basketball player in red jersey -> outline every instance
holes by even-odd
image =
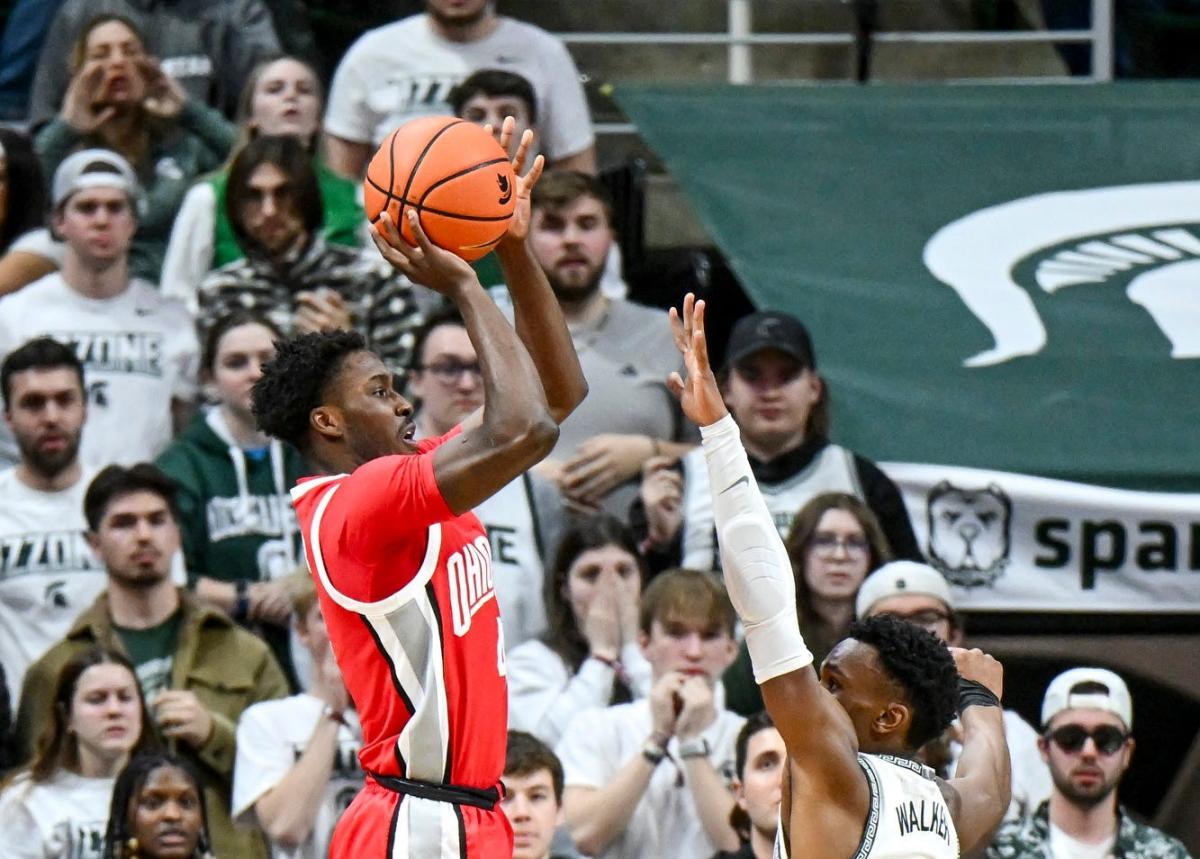
[[[504,645],[492,581],[489,540],[471,509],[544,457],[555,444],[558,424],[582,401],[587,389],[557,301],[526,245],[530,191],[542,169],[541,156],[517,185],[518,205],[509,230],[497,250],[514,301],[516,330],[505,320],[465,261],[429,243],[415,218],[410,223],[419,245],[407,246],[384,215],[375,241],[384,257],[412,280],[446,295],[460,309],[481,366],[486,405],[444,437],[414,442],[413,408],[393,387],[392,374],[355,333],[312,333],[280,343],[253,391],[254,410],[262,430],[298,446],[321,476],[303,480],[291,491],[331,643],[361,723],[365,786],[339,821],[329,850],[332,859],[509,859],[513,849],[512,831],[498,803],[505,755],[507,717]],[[513,164],[518,176],[533,136],[527,131]],[[349,714],[327,711],[325,717],[340,722]]]

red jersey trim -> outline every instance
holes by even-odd
[[[427,529],[427,549],[417,574],[399,590],[382,600],[371,602],[355,600],[336,589],[330,579],[324,560],[320,537],[320,530],[324,513],[339,486],[333,486],[319,501],[310,526],[309,543],[317,573],[325,590],[337,605],[348,611],[372,617],[382,616],[394,611],[420,593],[429,582],[437,569],[441,547],[441,524],[436,522]],[[302,484],[306,492],[318,481]],[[321,481],[324,486],[337,477]]]

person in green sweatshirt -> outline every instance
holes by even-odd
[[[200,599],[227,612],[235,620],[260,633],[271,646],[294,688],[297,682],[290,655],[288,625],[291,612],[288,578],[303,562],[303,551],[288,490],[305,471],[298,451],[259,433],[250,410],[250,390],[261,374],[261,365],[272,357],[279,330],[265,318],[240,310],[216,321],[206,337],[202,357],[202,378],[214,405],[200,413],[160,457],[157,464],[179,487],[180,526],[189,585]]]

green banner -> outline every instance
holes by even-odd
[[[621,87],[617,97],[645,138],[681,183],[756,305],[794,312],[809,325],[834,401],[834,438],[880,461],[958,465],[1133,488],[1196,491],[1200,481],[1200,84],[1131,83],[1114,85],[1026,86]]]

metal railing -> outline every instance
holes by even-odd
[[[751,0],[727,0],[727,30],[723,32],[681,33],[677,32],[573,32],[556,34],[568,45],[656,45],[670,46],[723,45],[728,47],[728,83],[745,84],[754,82],[752,49],[756,46],[854,46],[857,36],[850,32],[794,33],[755,33],[753,27]],[[911,31],[873,32],[870,37],[873,43],[900,44],[979,44],[1034,43],[1072,44],[1091,43],[1091,75],[1084,77],[1062,77],[1012,78],[1012,82],[1087,82],[1108,81],[1113,78],[1113,31],[1112,0],[1092,0],[1090,29],[986,32],[941,31],[933,32]],[[599,133],[627,133],[635,129],[627,123],[599,123],[596,128]]]

